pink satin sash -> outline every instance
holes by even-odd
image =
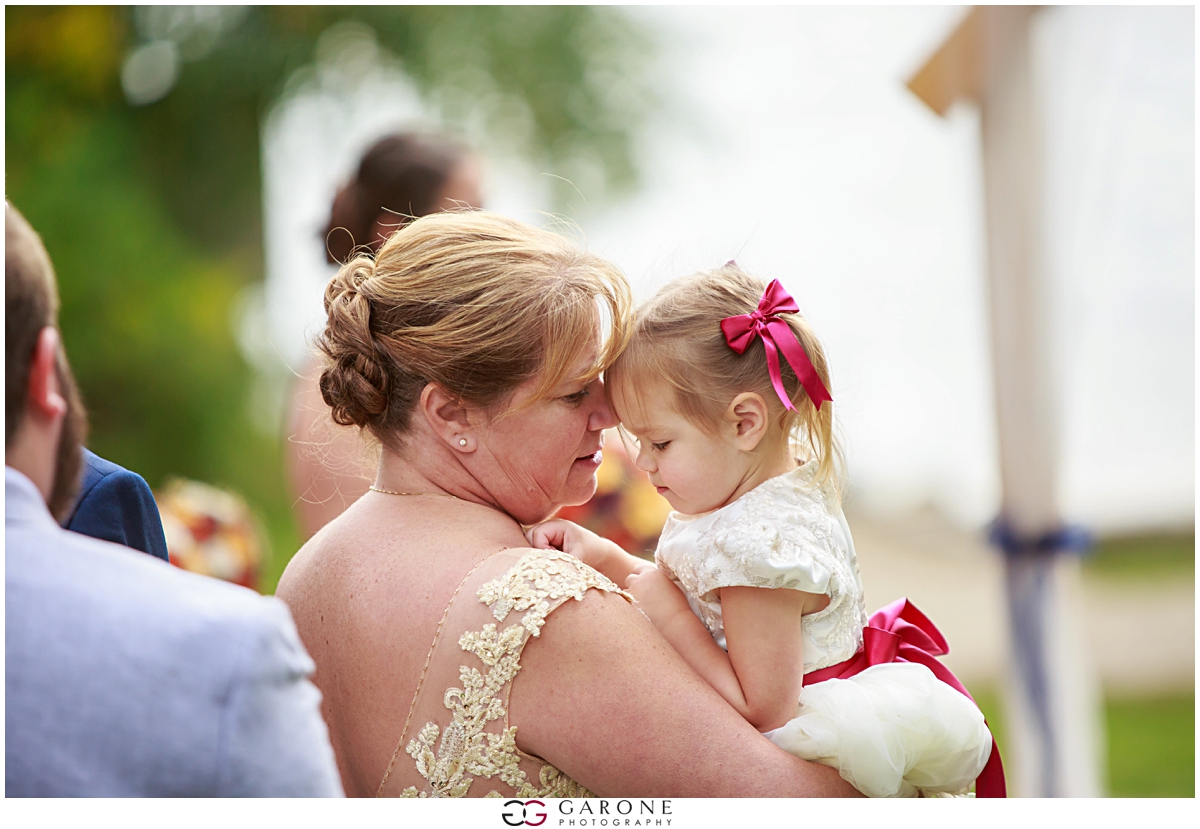
[[[951,672],[934,657],[948,654],[949,648],[944,637],[927,617],[905,598],[895,601],[872,614],[863,632],[863,644],[853,657],[840,663],[806,674],[802,684],[809,685],[831,679],[844,679],[859,673],[870,666],[895,662],[911,662],[925,665],[939,679],[974,701],[970,694]],[[976,796],[980,798],[1006,798],[1006,786],[1001,757],[993,735],[992,749],[988,760],[976,781]]]

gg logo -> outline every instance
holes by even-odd
[[[545,807],[544,803],[539,800],[531,800],[525,801],[513,799],[504,803],[505,810],[502,814],[503,821],[509,826],[540,826],[547,820],[547,813],[543,811],[536,812],[532,815],[537,820],[531,820],[527,811],[528,806]],[[520,815],[517,817],[516,807],[520,807]]]

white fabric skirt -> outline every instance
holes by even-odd
[[[841,776],[866,795],[874,797],[900,797],[964,792],[981,772],[991,753],[992,739],[982,714],[970,699],[940,680],[925,666],[913,663],[878,664],[846,679],[830,679],[803,688],[799,715],[778,729],[765,733],[775,744],[798,757],[839,768]]]

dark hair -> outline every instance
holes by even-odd
[[[381,212],[393,212],[398,227],[417,217],[426,215],[434,210],[441,190],[453,169],[466,155],[465,148],[445,138],[408,133],[386,135],[370,147],[362,158],[354,179],[340,190],[335,198],[325,233],[327,260],[332,263],[345,263],[355,251],[363,246],[374,247],[371,232],[375,221]]]
[[[5,348],[6,362],[5,440],[8,446],[23,416],[28,388],[30,366],[39,334],[45,327],[57,325],[58,298],[52,265],[40,238],[16,208],[6,201],[6,242],[5,246],[6,298]]]
[[[8,448],[24,418],[32,360],[40,333],[47,327],[57,327],[58,297],[53,267],[41,239],[15,207],[6,202],[5,265],[6,283],[5,356],[6,361],[5,444]],[[82,469],[82,446],[87,434],[86,412],[61,344],[57,356],[56,374],[67,408],[56,453],[53,481],[47,504],[55,519],[64,520],[74,503]]]

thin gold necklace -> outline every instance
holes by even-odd
[[[394,491],[381,488],[372,485],[368,488],[373,491],[385,494],[401,496],[417,496],[428,495],[455,498],[461,500],[456,496],[449,493],[431,492],[410,492]]]

